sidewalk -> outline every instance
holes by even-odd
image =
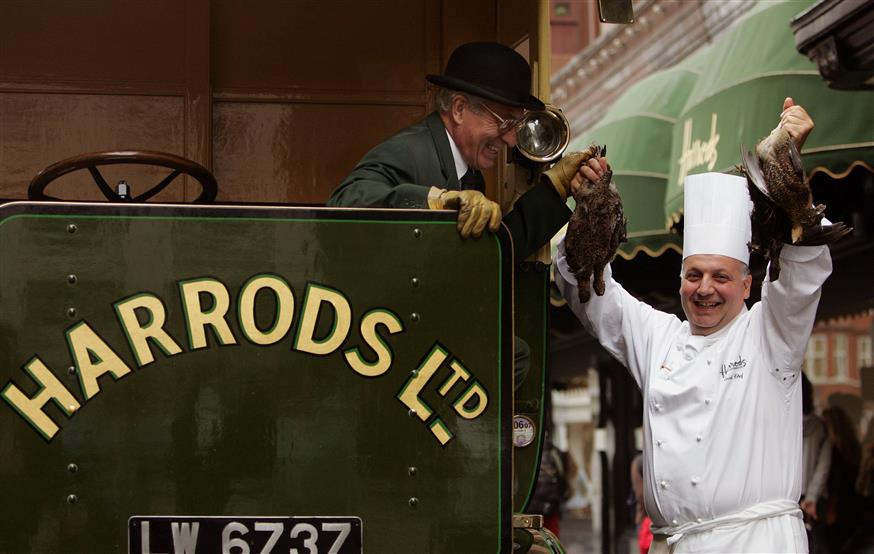
[[[560,523],[560,540],[568,554],[599,554],[601,550],[601,539],[600,534],[595,534],[592,530],[592,522],[590,518],[583,518],[577,517],[572,513],[564,513]],[[636,538],[632,530],[628,530],[616,548],[616,554],[637,554]]]
[[[568,554],[591,554],[600,552],[600,536],[596,536],[592,531],[591,526],[591,519],[582,519],[566,513],[563,516],[560,523],[560,540],[565,549]]]

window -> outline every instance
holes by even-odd
[[[812,334],[808,342],[804,364],[805,372],[810,380],[814,383],[825,382],[827,374],[827,337],[822,334]]]
[[[874,363],[874,352],[872,352],[872,338],[869,336],[861,336],[857,338],[857,360],[859,368],[866,367],[871,367]]]
[[[840,382],[846,382],[849,380],[848,337],[844,334],[836,334],[833,355],[833,359],[836,371],[835,379]]]

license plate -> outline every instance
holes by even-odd
[[[134,516],[129,519],[129,554],[214,554],[219,553],[242,554],[360,554],[362,550],[362,523],[359,517],[240,517],[196,516]]]

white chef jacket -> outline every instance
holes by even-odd
[[[737,315],[726,327],[709,336],[691,335],[688,323],[638,301],[613,280],[609,266],[605,271],[606,291],[602,297],[593,294],[588,304],[579,303],[576,280],[568,267],[562,239],[556,258],[555,281],[580,321],[617,360],[627,367],[643,392],[644,454],[644,502],[655,528],[662,528],[677,541],[672,552],[807,552],[807,539],[798,505],[802,474],[801,380],[799,376],[823,283],[832,270],[828,247],[783,247],[779,280],[763,283],[762,300]],[[712,530],[688,530],[718,519]],[[761,514],[782,514],[762,519]]]

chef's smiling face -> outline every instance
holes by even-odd
[[[516,129],[512,128],[502,132],[500,128],[500,122],[495,116],[482,106],[471,104],[466,97],[456,96],[453,100],[452,115],[455,125],[451,132],[454,141],[468,165],[478,170],[489,169],[496,165],[499,153],[504,146],[515,147],[517,140]],[[503,119],[520,119],[524,114],[523,110],[489,102],[487,107]]]
[[[690,325],[692,335],[710,335],[722,329],[738,315],[743,308],[745,300],[749,297],[752,278],[746,265],[736,259],[719,255],[706,255],[700,254],[687,257],[684,261],[681,275],[680,294],[682,306]]]

